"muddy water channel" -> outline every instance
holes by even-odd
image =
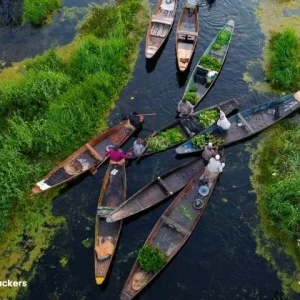
[[[253,234],[253,230],[259,222],[257,214],[256,197],[251,191],[248,147],[255,148],[258,138],[226,149],[226,168],[218,183],[208,206],[193,234],[186,245],[173,261],[141,295],[139,299],[189,299],[193,300],[236,299],[280,299],[282,295],[281,286],[276,274],[264,259],[256,254],[256,245]],[[140,46],[140,51],[132,78],[121,94],[110,116],[109,125],[117,124],[122,114],[133,110],[145,113],[156,112],[156,117],[147,117],[142,136],[174,119],[177,103],[182,95],[189,73],[202,53],[217,33],[229,19],[234,19],[236,26],[226,64],[214,87],[200,105],[200,109],[231,98],[240,98],[242,110],[262,103],[275,97],[250,91],[247,83],[243,81],[243,74],[251,67],[251,75],[262,82],[264,78],[261,66],[258,61],[261,57],[264,40],[255,16],[255,10],[257,5],[256,1],[226,0],[207,3],[203,0],[199,11],[200,19],[200,34],[191,69],[182,75],[177,69],[176,64],[174,34],[183,3],[179,4],[175,25],[163,50],[154,61],[147,62],[144,56],[144,40]],[[125,221],[116,255],[108,280],[103,287],[96,286],[94,276],[93,247],[88,247],[89,242],[93,242],[94,234],[94,217],[105,166],[94,176],[87,176],[68,186],[54,201],[54,214],[66,217],[68,226],[67,231],[60,232],[37,265],[36,274],[30,284],[24,299],[36,300],[45,299],[117,299],[140,249],[155,223],[172,199],[148,212]],[[0,59],[8,63],[41,53],[53,45],[69,43],[74,37],[78,21],[85,16],[87,1],[66,0],[63,10],[55,14],[52,23],[40,28],[34,28],[27,24],[22,27],[12,25],[0,28]],[[147,158],[138,165],[134,163],[127,169],[128,197],[140,189],[153,178],[190,159],[176,159],[174,148],[167,152]],[[152,0],[150,4],[152,10],[156,2]]]

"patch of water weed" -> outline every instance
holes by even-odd
[[[85,248],[89,248],[93,247],[94,243],[94,240],[92,238],[88,238],[86,239],[81,242],[82,244]]]
[[[61,257],[60,261],[59,261],[61,265],[63,268],[66,267],[67,263],[68,265],[68,258],[64,256],[62,257]]]
[[[40,25],[46,22],[49,17],[53,12],[61,7],[61,0],[24,0],[23,4],[23,8],[24,10],[23,15],[24,21],[28,21],[34,25]]]
[[[51,201],[57,193],[58,189],[36,196],[30,196],[30,190],[34,183],[65,157],[71,153],[83,143],[106,128],[105,120],[118,95],[130,77],[137,54],[138,45],[145,29],[148,16],[145,2],[130,0],[117,6],[94,6],[82,29],[72,44],[62,47],[57,50],[52,49],[45,54],[34,59],[29,59],[3,71],[0,80],[4,78],[6,73],[10,75],[0,87],[0,127],[2,135],[0,139],[0,185],[1,195],[0,218],[1,255],[0,262],[0,277],[16,280],[28,276],[27,280],[34,276],[34,263],[40,258],[58,229],[64,225],[64,218],[53,217]],[[102,21],[107,24],[107,18],[112,21],[106,29],[110,34],[103,40],[98,33],[103,31]],[[15,298],[19,289],[5,289],[4,299]],[[27,248],[19,245],[24,244],[24,235],[30,243]],[[109,9],[113,9],[116,14],[105,14]],[[94,14],[102,16],[102,20],[94,18]]]

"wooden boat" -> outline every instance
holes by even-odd
[[[219,176],[217,173],[211,173],[209,174],[205,172],[207,176],[205,180],[202,174],[197,174],[185,188],[180,193],[163,214],[156,224],[146,241],[144,246],[150,246],[159,250],[166,256],[166,261],[162,269],[166,266],[181,249],[192,233],[206,207],[215,185]],[[138,261],[136,261],[124,286],[121,296],[121,300],[128,300],[132,299],[156,277],[160,273],[148,272],[144,271],[140,266]],[[204,184],[208,189],[208,193],[205,197],[199,195],[199,187],[203,188]],[[208,177],[208,182],[204,183],[207,179]]]
[[[159,0],[159,1],[155,8],[147,31],[146,40],[145,56],[149,59],[153,57],[157,52],[163,44],[167,37],[173,25],[175,17],[177,6],[177,0]]]
[[[200,58],[197,65],[193,71],[190,77],[184,93],[183,98],[190,91],[191,87],[197,87],[197,94],[199,99],[195,105],[196,107],[205,96],[211,88],[218,77],[224,64],[227,55],[231,40],[234,28],[234,21],[230,20],[220,31],[217,36],[216,36]],[[227,31],[231,33],[230,39],[226,45],[222,45],[219,50],[213,50],[213,46],[217,41],[218,37],[223,31]],[[212,57],[217,59],[220,65],[219,69],[212,70],[201,65],[201,60],[206,56]],[[207,83],[206,77],[209,71],[214,71],[218,72],[214,79],[211,83]]]
[[[182,118],[175,121],[163,127],[155,132],[156,133],[145,138],[146,145],[150,138],[154,137],[161,133],[170,129],[175,128],[179,130],[183,137],[183,140],[180,142],[172,145],[162,150],[154,151],[150,151],[147,146],[146,149],[140,158],[143,158],[147,156],[167,150],[171,148],[176,147],[183,143],[185,141],[189,139],[193,136],[193,132],[190,131],[200,132],[203,130],[203,126],[198,122],[198,116],[202,113],[207,110],[217,109],[218,106],[227,116],[237,109],[239,105],[239,101],[235,99],[231,99],[212,106],[198,111],[193,114],[191,118],[187,119]],[[132,147],[128,152],[131,152],[132,156],[131,159],[135,159],[137,158],[132,151]]]
[[[141,212],[151,207],[160,203],[181,190],[183,188],[194,178],[196,174],[203,172],[206,164],[204,160],[200,158],[187,163],[177,167],[158,177],[136,193],[117,208],[107,217],[106,222],[115,222]]]
[[[198,33],[199,22],[198,15],[198,10],[194,8],[192,15],[190,15],[190,8],[183,8],[183,11],[180,17],[177,28],[176,37],[176,49],[178,66],[181,71],[185,71],[188,66],[190,62],[195,49],[197,43]]]
[[[135,131],[134,127],[130,128],[128,126],[128,121],[124,121],[101,134],[96,137],[85,144],[62,162],[40,181],[36,185],[31,191],[36,194],[57,186],[67,182],[88,171],[93,167],[101,165],[106,161],[105,153],[107,145],[115,145],[120,146],[124,144]]]
[[[226,146],[253,136],[264,130],[296,111],[300,106],[300,91],[293,95],[292,94],[270,102],[246,110],[233,116],[228,119],[231,125],[228,131],[224,133],[219,132],[217,125],[211,127],[194,136],[193,139],[199,135],[205,135],[209,134],[220,140],[220,146]],[[180,154],[194,153],[204,150],[192,144],[192,138],[177,148],[175,153]]]
[[[96,283],[100,285],[103,283],[107,275],[118,241],[122,225],[122,221],[109,224],[104,220],[108,211],[117,207],[126,199],[126,191],[127,187],[126,182],[126,173],[125,166],[121,166],[116,164],[109,164],[103,182],[98,202],[95,226],[95,254],[94,258],[95,262],[95,275]]]

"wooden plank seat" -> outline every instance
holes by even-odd
[[[189,235],[191,232],[187,229],[182,226],[171,219],[164,215],[163,214],[162,218],[165,223],[169,226],[173,228],[177,231],[185,235]]]
[[[253,129],[250,125],[244,118],[244,117],[239,113],[237,114],[241,121],[244,125],[252,134],[255,133]]]
[[[166,18],[159,16],[155,15],[157,16],[153,16],[151,20],[153,22],[161,23],[163,24],[172,25],[173,21],[174,20],[170,18]]]
[[[86,146],[89,151],[93,157],[94,156],[98,161],[102,161],[103,159],[103,158],[92,146],[88,143],[86,143]]]
[[[177,34],[179,34],[191,36],[198,36],[198,33],[193,31],[177,31]]]
[[[161,185],[168,193],[168,194],[172,195],[173,193],[173,192],[170,188],[161,178],[161,177],[156,178],[158,179],[158,181]]]

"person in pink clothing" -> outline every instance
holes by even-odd
[[[122,165],[125,163],[125,159],[127,159],[131,157],[131,155],[129,154],[124,153],[121,149],[116,146],[109,146],[111,147],[107,147],[105,156],[110,158],[110,163],[114,163],[117,164]]]

